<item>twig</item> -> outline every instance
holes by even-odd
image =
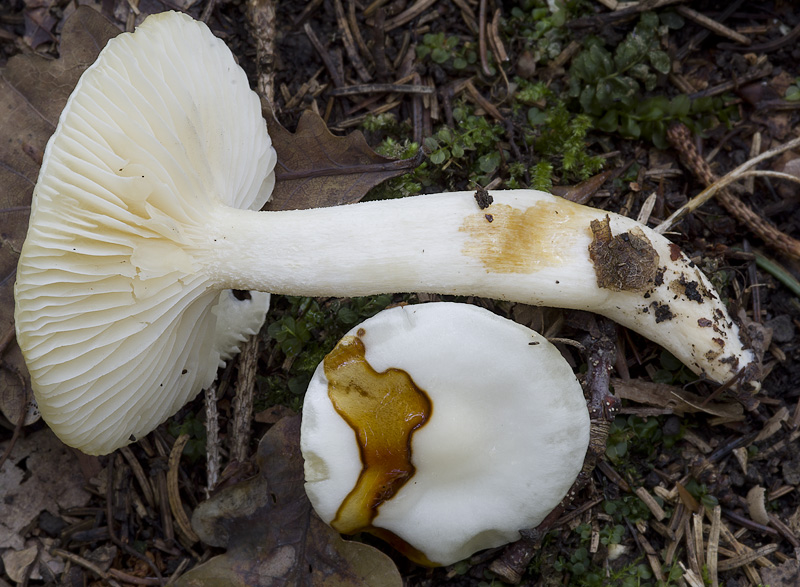
[[[365,84],[345,86],[331,90],[330,94],[336,96],[352,95],[372,93],[399,93],[422,94],[431,94],[435,93],[435,88],[423,85],[411,84],[372,83],[370,84]]]
[[[721,506],[717,505],[712,509],[711,522],[711,528],[709,533],[706,560],[706,564],[711,580],[712,587],[719,587],[718,572],[718,553],[720,532],[721,520]]]
[[[219,478],[220,470],[219,429],[217,398],[217,384],[212,384],[205,390],[206,426],[206,470],[207,474],[206,489],[206,497],[208,498],[216,486]]]
[[[408,23],[421,15],[426,10],[438,0],[418,0],[413,5],[395,17],[385,23],[385,29],[387,32]]]
[[[276,26],[275,0],[248,0],[247,5],[246,16],[256,42],[257,92],[271,104],[274,102],[275,50]]]
[[[481,69],[484,75],[491,77],[492,73],[488,63],[487,44],[486,36],[487,38],[487,5],[486,7],[487,0],[480,0],[479,9],[479,20],[478,24],[479,36],[479,52],[481,65]]]
[[[748,170],[762,161],[800,145],[800,137],[783,145],[769,150],[737,167],[720,179],[715,176],[707,162],[700,156],[695,147],[688,129],[683,123],[671,126],[667,134],[671,143],[679,152],[684,162],[708,187],[654,229],[662,233],[672,228],[677,222],[716,194],[720,203],[738,220],[747,226],[766,243],[795,258],[800,258],[800,242],[779,230],[771,223],[757,214],[725,188],[729,184],[747,176]],[[776,172],[765,172],[767,176]]]
[[[328,50],[324,47],[314,32],[310,24],[307,22],[303,25],[303,29],[325,65],[333,82],[335,87],[342,87],[344,84],[342,77],[336,65],[330,55]]]
[[[721,36],[724,36],[734,41],[743,45],[748,46],[752,44],[752,40],[748,37],[731,29],[695,10],[686,6],[678,6],[676,11],[683,16],[708,29]]]
[[[347,19],[345,13],[341,0],[334,0],[334,4],[338,27],[342,34],[342,40],[347,54],[361,81],[368,83],[372,79],[360,57],[359,52]]]
[[[180,460],[183,449],[190,438],[189,434],[182,434],[176,440],[170,452],[168,464],[167,481],[167,489],[170,508],[179,530],[187,541],[191,544],[198,542],[199,538],[193,530],[190,522],[184,510],[180,495],[178,480],[178,475],[180,464]]]
[[[128,554],[133,556],[144,562],[148,565],[158,579],[158,584],[163,586],[164,580],[156,564],[147,557],[119,539],[114,530],[114,519],[112,509],[114,490],[114,466],[116,455],[112,454],[108,461],[106,487],[106,519],[109,538],[116,546]]]
[[[50,551],[51,555],[60,557],[68,560],[92,572],[103,580],[109,582],[110,585],[118,587],[118,583],[109,578],[109,574],[102,570],[98,566],[84,558],[65,550],[57,548],[52,548]]]
[[[259,348],[259,339],[257,335],[252,335],[245,344],[239,356],[237,385],[236,392],[233,402],[233,418],[231,434],[231,457],[232,461],[245,462],[249,456],[250,435],[256,372]]]

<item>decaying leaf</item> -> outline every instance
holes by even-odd
[[[342,586],[372,586],[389,587],[402,585],[400,574],[388,556],[368,545],[344,540],[313,513],[303,487],[303,461],[299,446],[300,417],[294,416],[280,420],[261,440],[257,454],[258,476],[223,491],[198,507],[193,516],[192,527],[206,544],[227,548],[227,553],[216,557],[185,574],[177,583],[178,587],[208,587],[215,585],[266,587],[276,585],[327,587]]]
[[[61,58],[51,61],[39,56],[21,55],[13,57],[0,75],[0,126],[3,130],[3,139],[0,143],[0,248],[0,338],[13,333],[13,288],[16,264],[27,229],[31,196],[47,141],[55,129],[59,115],[79,77],[88,65],[94,61],[107,40],[120,32],[98,12],[88,7],[80,7],[65,24],[62,35]],[[26,424],[38,420],[38,412],[31,409],[32,402],[26,391],[30,389],[22,356],[11,335],[3,357],[4,368],[0,372],[0,409],[10,421],[15,422],[26,413]]]
[[[759,571],[764,584],[770,587],[795,587],[800,584],[800,561],[796,560],[788,560],[775,567],[769,568],[764,568]]]
[[[373,187],[388,179],[409,172],[421,162],[416,157],[403,160],[390,159],[377,154],[370,148],[361,132],[355,131],[344,137],[335,136],[327,128],[321,117],[310,111],[303,112],[295,133],[291,133],[278,123],[266,106],[264,112],[278,157],[276,169],[276,189],[264,209],[271,210],[300,209],[331,206],[357,202]]]
[[[84,489],[85,481],[76,457],[49,429],[43,429],[20,439],[10,457],[0,470],[0,514],[0,549],[9,548],[20,550],[24,547],[25,531],[41,512],[45,510],[58,517],[61,510],[85,505],[92,496]],[[0,443],[0,455],[6,448],[8,443]]]
[[[672,412],[680,416],[686,413],[704,412],[724,419],[728,422],[742,420],[744,412],[740,403],[706,402],[705,398],[676,386],[637,379],[624,380],[620,379],[612,379],[612,385],[616,394],[621,399],[627,399],[639,403],[672,410]]]

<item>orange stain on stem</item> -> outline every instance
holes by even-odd
[[[560,230],[563,225],[575,226],[576,216],[585,216],[582,207],[567,200],[555,201],[543,200],[523,210],[504,204],[494,204],[465,218],[460,230],[469,236],[462,252],[466,255],[480,260],[489,273],[531,273],[545,267],[560,265],[567,262],[564,250],[568,248],[565,239],[570,238],[570,230]]]

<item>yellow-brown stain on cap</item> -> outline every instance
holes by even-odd
[[[407,372],[393,368],[378,373],[365,358],[366,349],[363,340],[357,336],[345,336],[325,358],[323,365],[328,384],[328,395],[336,411],[355,432],[362,463],[362,468],[356,484],[341,504],[331,526],[339,532],[350,534],[362,531],[371,532],[391,542],[409,557],[423,564],[432,564],[420,553],[387,531],[372,527],[372,523],[382,503],[392,498],[414,474],[415,468],[411,461],[411,441],[413,433],[428,421],[432,412],[432,404],[427,394],[417,386]],[[358,333],[363,336],[363,329]]]

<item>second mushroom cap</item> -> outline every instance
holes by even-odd
[[[433,303],[387,309],[353,329],[320,364],[306,393],[300,442],[305,460],[306,492],[320,517],[342,533],[369,531],[389,541],[414,560],[426,564],[451,564],[479,550],[518,540],[520,529],[535,527],[564,498],[581,469],[589,441],[589,416],[581,388],[560,352],[536,332],[476,306],[452,303]]]

